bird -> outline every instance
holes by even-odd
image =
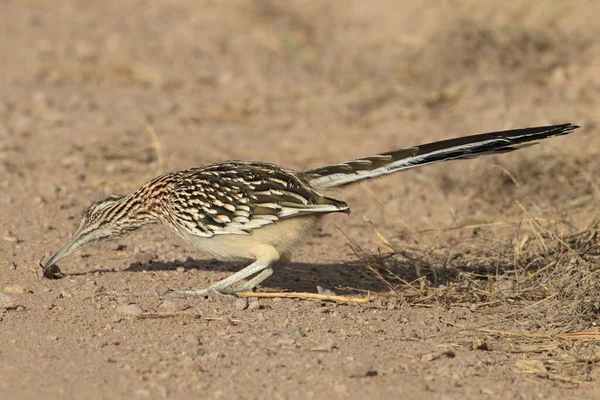
[[[319,221],[327,214],[340,212],[349,213],[350,209],[346,202],[335,198],[340,190],[352,184],[409,169],[445,161],[474,158],[480,155],[506,153],[535,144],[540,140],[569,134],[580,126],[570,123],[565,124],[499,131],[449,139],[359,158],[304,171],[297,171],[270,163],[255,161],[227,161],[160,175],[129,195],[112,195],[93,203],[83,214],[78,227],[71,240],[42,265],[44,278],[57,278],[61,273],[57,263],[71,253],[94,244],[119,238],[128,233],[149,224],[164,224],[195,248],[220,260],[233,259],[249,260],[249,265],[206,288],[183,290],[170,290],[166,292],[185,296],[211,296],[234,297],[236,293],[251,291],[273,274],[274,265],[288,263],[292,251],[318,229]]]

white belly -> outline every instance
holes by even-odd
[[[185,230],[179,234],[195,248],[218,259],[257,259],[264,251],[265,246],[273,247],[281,256],[288,254],[298,245],[316,232],[320,217],[315,215],[284,219],[263,227],[251,230],[249,234],[224,234],[206,238],[190,234]]]

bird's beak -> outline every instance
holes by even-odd
[[[46,262],[44,266],[44,271],[50,268],[63,258],[70,254],[79,248],[73,245],[77,242],[76,237],[75,240],[72,240],[66,245],[57,252]]]
[[[55,264],[70,254],[86,246],[82,242],[81,232],[79,231],[74,234],[72,239],[62,248],[51,257],[43,266],[43,273],[45,277],[50,278],[56,278],[60,273],[60,269]]]

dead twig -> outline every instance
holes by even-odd
[[[371,301],[370,295],[368,292],[366,297],[359,298],[353,297],[330,295],[326,295],[314,293],[298,292],[288,292],[266,293],[244,292],[236,293],[239,296],[245,297],[268,298],[293,298],[308,299],[330,301],[341,303],[354,303],[365,304]]]

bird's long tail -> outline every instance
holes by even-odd
[[[505,153],[536,144],[536,141],[556,136],[566,135],[580,127],[569,123],[559,125],[529,128],[487,133],[445,140],[356,159],[315,169],[304,171],[303,175],[312,186],[325,189],[342,187],[357,182],[378,177],[407,169],[444,161],[473,158],[486,154]]]

